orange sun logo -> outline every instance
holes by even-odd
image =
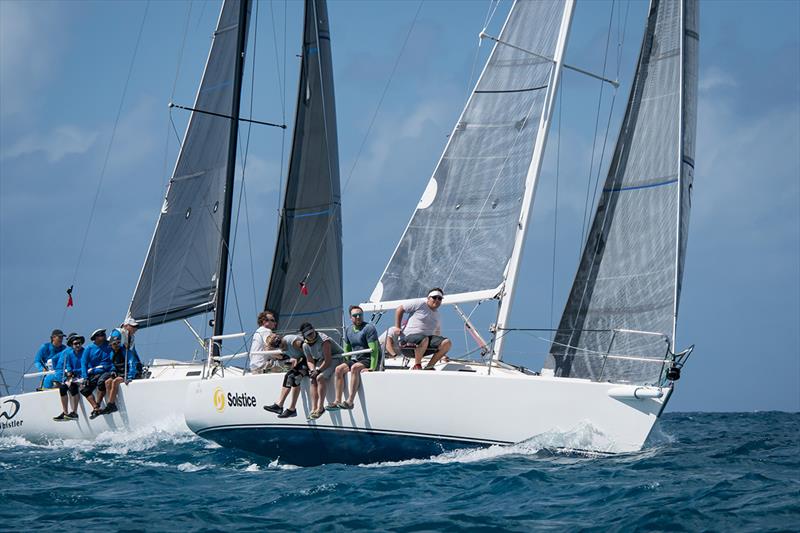
[[[225,401],[225,393],[221,387],[217,387],[213,393],[213,400],[214,406],[218,412],[222,413],[225,409],[226,402]]]

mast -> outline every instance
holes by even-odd
[[[507,326],[513,301],[513,294],[517,280],[525,237],[529,226],[530,216],[544,153],[550,122],[553,107],[563,66],[563,60],[574,8],[574,0],[566,0],[560,29],[553,61],[553,71],[546,98],[546,102],[539,124],[539,133],[536,137],[533,154],[526,178],[522,207],[512,252],[507,268],[507,273],[503,290],[501,295],[496,326],[496,330],[500,331]],[[500,360],[504,337],[502,334],[497,336],[494,342],[492,356],[493,360]]]
[[[231,112],[229,141],[221,233],[221,245],[220,249],[217,282],[215,313],[213,321],[213,332],[215,336],[222,334],[224,327],[225,305],[229,252],[229,242],[231,225],[234,181],[235,177],[238,133],[238,119],[240,112],[241,90],[244,66],[244,60],[250,0],[240,0],[237,34],[236,60],[233,83],[233,103]],[[219,348],[215,347],[215,356]]]

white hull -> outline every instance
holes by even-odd
[[[389,370],[365,375],[353,410],[326,411],[317,421],[305,420],[310,408],[308,380],[304,382],[297,418],[281,419],[262,408],[276,401],[283,375],[248,375],[227,379],[223,382],[193,381],[188,388],[185,412],[187,426],[197,434],[226,446],[231,446],[301,465],[335,462],[356,463],[430,456],[452,448],[516,443],[549,433],[567,433],[591,427],[590,435],[569,448],[610,453],[630,452],[640,450],[673,390],[539,376],[496,367],[487,375],[487,366],[450,363],[436,371]],[[228,395],[247,398],[239,405],[231,404]],[[504,397],[502,407],[483,399]],[[328,399],[333,399],[333,387],[328,387]]]
[[[52,419],[62,411],[58,389],[53,389],[7,396],[0,398],[0,436],[20,436],[32,441],[56,439],[92,439],[103,432],[119,430],[130,431],[157,426],[160,421],[175,420],[183,426],[183,409],[187,386],[200,380],[203,364],[183,364],[175,363],[150,367],[154,377],[131,381],[127,386],[121,385],[117,400],[118,412],[89,420],[91,407],[81,395],[78,407],[79,420],[58,422]],[[241,370],[235,369],[225,369],[226,376],[241,375]],[[209,382],[214,383],[220,380],[215,378]]]

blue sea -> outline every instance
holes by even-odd
[[[553,451],[551,435],[546,443],[535,439],[514,446],[454,451],[422,460],[352,466],[336,465],[302,468],[227,449],[166,425],[143,433],[106,433],[95,441],[67,441],[31,443],[19,438],[0,437],[0,531],[21,531],[33,528],[133,530],[406,531],[531,531],[535,530],[660,531],[800,531],[800,413],[765,412],[761,413],[673,413],[664,415],[643,452],[610,457]]]

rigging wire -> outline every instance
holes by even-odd
[[[589,202],[590,198],[589,194],[591,189],[592,180],[592,176],[594,169],[594,162],[597,144],[597,138],[605,82],[601,81],[597,107],[595,125],[593,137],[592,148],[584,207],[583,219],[581,227],[582,231],[579,243],[579,261],[582,250],[586,234],[587,221],[590,204]],[[611,11],[609,21],[602,72],[602,76],[605,77],[608,59],[608,53],[611,37],[611,31],[614,18],[614,9],[616,0],[612,0]]]
[[[72,278],[71,286],[74,286],[76,281],[86,246],[93,219],[95,214],[101,190],[115,138],[130,81],[145,25],[150,4],[150,0],[147,0],[141,22],[139,28],[135,46],[131,59],[115,119],[110,140],[106,151],[99,178],[82,243]],[[61,324],[63,324],[66,317],[67,307],[65,307],[61,319]]]
[[[558,217],[559,181],[560,171],[560,158],[562,119],[563,89],[565,80],[563,78],[559,87],[558,127],[557,132],[556,155],[555,189],[553,235],[552,263],[551,272],[550,324],[553,328],[554,308],[555,282],[556,262],[557,240]]]
[[[278,54],[278,46],[276,38],[277,33],[275,30],[275,16],[273,7],[274,1],[270,0],[270,14],[272,29],[273,41],[273,45],[275,56],[276,78],[281,101],[282,115],[282,123],[286,125],[286,63],[287,19],[287,4],[284,0],[284,12],[283,51],[282,55],[283,59],[283,75],[281,75],[281,63]],[[278,216],[278,224],[280,224],[281,203],[283,198],[283,181],[285,158],[286,130],[284,129],[281,138],[281,157],[280,161],[278,182],[279,186],[277,198],[277,207],[276,212]]]

